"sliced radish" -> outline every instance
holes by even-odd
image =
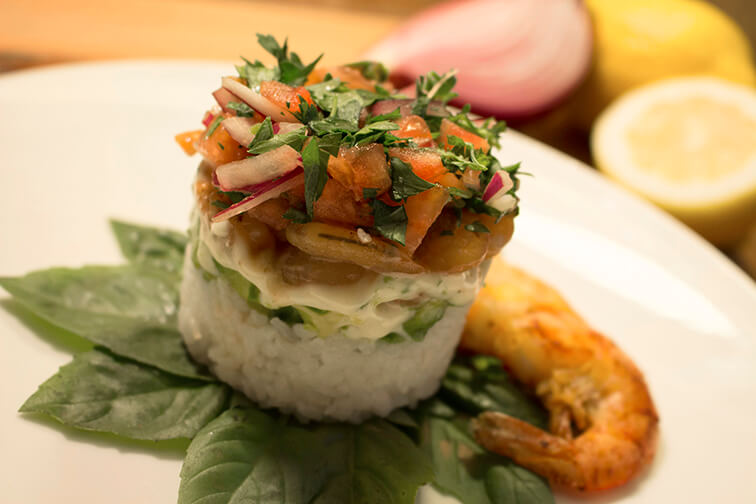
[[[282,122],[291,122],[298,123],[299,121],[289,111],[274,104],[264,97],[243,84],[229,77],[222,78],[222,86],[230,92],[237,96],[254,109],[267,116],[270,116],[273,121]]]
[[[515,208],[518,202],[517,198],[508,193],[515,185],[507,172],[500,171],[495,173],[485,190],[482,198],[485,203],[503,213],[507,213]]]
[[[583,0],[458,0],[440,4],[417,15],[369,51],[365,58],[385,62],[392,70],[392,78],[408,82],[432,70],[442,72],[452,68],[459,69],[456,91],[460,98],[454,103],[470,103],[477,113],[490,114],[509,119],[531,116],[557,103],[579,84],[589,68],[592,50],[592,25]]]
[[[251,132],[251,128],[256,122],[253,118],[245,117],[230,117],[223,120],[222,125],[233,139],[240,144],[247,147],[253,140],[255,135]]]
[[[235,204],[230,206],[216,214],[212,219],[213,222],[222,222],[251,209],[285,192],[296,188],[304,184],[304,171],[300,167],[281,177],[261,185],[258,191],[254,193]]]
[[[483,201],[490,204],[490,202],[503,196],[514,187],[514,183],[507,173],[502,171],[497,171],[492,177],[483,194]]]
[[[231,191],[265,182],[281,176],[294,170],[301,162],[300,153],[287,145],[278,148],[259,155],[219,166],[216,171],[219,187],[224,191]]]
[[[506,194],[501,197],[495,200],[490,201],[488,205],[494,208],[500,212],[504,214],[508,213],[514,209],[517,205],[518,199],[510,194]]]

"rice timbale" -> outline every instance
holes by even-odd
[[[458,342],[468,309],[481,286],[489,261],[510,239],[517,210],[518,165],[503,167],[491,153],[504,126],[492,120],[472,122],[466,108],[454,113],[444,105],[453,97],[454,74],[430,74],[419,79],[412,100],[396,93],[381,64],[365,63],[327,68],[306,65],[271,38],[261,37],[261,42],[279,61],[275,68],[247,61],[237,68],[239,77],[223,77],[222,87],[213,93],[217,103],[203,118],[205,128],[176,137],[188,153],[199,151],[203,158],[194,183],[195,206],[183,274],[179,326],[190,353],[221,378],[264,407],[275,407],[305,419],[359,421],[371,415],[385,416],[395,408],[412,404],[435,393]]]

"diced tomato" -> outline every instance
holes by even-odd
[[[277,81],[263,81],[260,85],[260,94],[274,104],[282,108],[287,109],[291,112],[300,112],[299,96],[311,105],[314,103],[308,90],[304,86],[294,87],[290,86]]]
[[[407,227],[405,241],[405,247],[411,255],[415,251],[422,241],[428,230],[439,215],[449,200],[449,195],[443,188],[435,187],[421,193],[408,197],[404,205],[407,216]]]
[[[448,136],[454,136],[458,137],[464,141],[472,144],[475,149],[481,149],[487,153],[490,149],[489,143],[483,138],[446,119],[442,119],[438,141],[447,151],[451,146],[448,141]]]
[[[377,194],[381,194],[387,190],[391,184],[387,159],[382,144],[370,144],[348,148],[342,147],[339,151],[338,157],[330,157],[328,165],[328,173],[342,185],[351,191],[354,199],[358,201],[363,199],[363,189],[369,188],[377,190]]]
[[[221,123],[219,124],[208,138],[207,133],[210,128],[201,134],[197,144],[197,150],[209,163],[215,167],[234,161],[247,158],[247,149],[234,140],[233,140]],[[230,114],[224,114],[224,117],[230,117]],[[212,129],[213,124],[209,125]]]
[[[350,190],[334,179],[329,178],[320,197],[314,204],[313,218],[318,221],[328,221],[368,227],[372,226],[373,222],[372,212],[370,207],[367,203],[355,201]]]
[[[396,157],[412,166],[412,170],[416,175],[425,180],[434,183],[443,175],[448,172],[442,163],[440,154],[431,150],[425,150],[398,148],[389,149],[389,157]]]
[[[374,91],[376,83],[364,77],[359,70],[346,66],[335,66],[337,67],[317,68],[308,76],[306,84],[308,85],[322,82],[329,73],[335,78],[345,83],[350,89],[361,89]]]
[[[204,132],[204,130],[195,130],[181,133],[175,136],[175,140],[185,153],[190,156],[196,153],[196,144]]]
[[[433,138],[430,130],[427,124],[420,116],[414,115],[409,115],[398,120],[395,123],[401,128],[397,131],[391,131],[396,136],[402,138],[408,138],[413,140],[420,147],[429,147],[433,146]]]
[[[442,186],[447,187],[451,187],[462,190],[465,190],[466,188],[463,182],[454,174],[450,172],[447,172],[435,181]]]

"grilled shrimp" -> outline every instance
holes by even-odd
[[[488,274],[485,286],[471,308],[460,348],[498,357],[516,380],[528,387],[541,399],[549,414],[549,433],[503,413],[485,412],[474,421],[473,430],[479,443],[490,450],[506,456],[547,478],[554,486],[581,492],[608,489],[626,483],[654,457],[658,427],[658,416],[641,372],[625,354],[604,336],[591,329],[552,288],[497,259]]]

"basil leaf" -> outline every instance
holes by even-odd
[[[471,415],[477,415],[485,411],[498,411],[520,419],[543,429],[548,429],[548,415],[542,407],[528,396],[511,380],[498,359],[481,355],[467,358],[457,357],[448,369],[443,381],[440,396],[451,405]]]
[[[56,268],[34,272],[18,278],[0,278],[0,284],[19,302],[42,319],[105,347],[115,353],[178,375],[202,379],[213,379],[189,357],[180,334],[175,327],[178,307],[178,276],[135,265],[116,267],[91,266],[78,269]]]
[[[373,200],[372,204],[374,219],[374,228],[387,239],[392,240],[404,245],[405,241],[407,224],[407,217],[406,212],[403,206],[392,207],[378,200]]]
[[[242,117],[253,117],[255,112],[250,106],[245,103],[241,102],[232,102],[234,101],[226,103],[226,108],[231,110],[235,112],[237,116]]]
[[[402,325],[405,332],[415,341],[422,341],[431,327],[443,317],[448,306],[448,302],[441,300],[431,300],[423,304],[416,310],[414,315]]]
[[[97,350],[76,355],[72,362],[60,368],[59,372],[40,386],[38,390],[25,402],[19,411],[49,414],[66,425],[83,429],[111,433],[131,438],[155,441],[178,438],[190,438],[225,409],[230,390],[225,385],[182,378]]]
[[[400,201],[406,198],[423,192],[435,186],[431,183],[419,177],[414,173],[410,164],[403,162],[400,158],[392,157],[390,161],[392,185],[391,188],[391,196],[393,200]]]
[[[322,193],[328,178],[327,171],[327,162],[323,163],[321,158],[318,140],[317,138],[313,138],[302,151],[303,168],[305,175],[305,200],[307,215],[312,219],[314,204]]]
[[[537,475],[516,465],[508,459],[486,451],[476,443],[469,431],[469,419],[465,417],[452,418],[437,416],[432,413],[430,403],[423,406],[426,411],[420,429],[420,445],[429,455],[433,463],[435,476],[433,486],[443,493],[452,495],[467,504],[508,504],[514,502],[520,504],[545,504],[554,503],[554,499],[547,482]]]
[[[402,432],[384,420],[371,420],[359,425],[322,423],[303,426],[253,408],[236,408],[227,411],[204,428],[191,442],[182,468],[178,504],[245,502],[287,504],[353,504],[371,502],[389,502],[399,504],[414,504],[418,487],[432,479],[431,465],[425,454]]]
[[[180,274],[187,241],[186,235],[178,232],[134,224],[111,219],[110,224],[123,256],[130,262],[172,273]]]

